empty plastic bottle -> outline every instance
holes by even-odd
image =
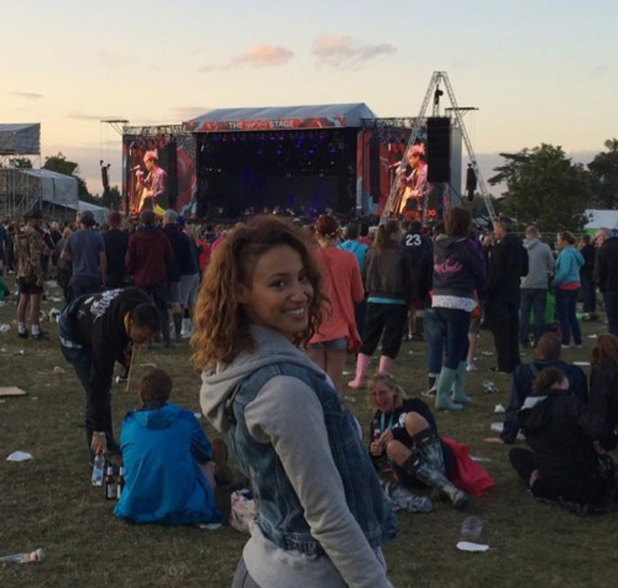
[[[105,457],[101,454],[97,454],[94,460],[92,472],[91,483],[93,486],[97,486],[101,487],[103,485],[105,462]]]
[[[40,548],[32,552],[26,553],[21,553],[4,556],[0,558],[0,563],[4,564],[17,563],[22,563],[39,562],[45,560],[45,554],[44,549]]]
[[[482,533],[483,529],[483,522],[481,518],[477,516],[469,516],[464,519],[462,524],[461,531],[462,536],[467,537],[475,539],[479,538]]]

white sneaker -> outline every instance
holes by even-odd
[[[191,319],[183,319],[182,323],[181,334],[181,338],[186,339],[186,338],[190,338],[192,334],[192,323]]]
[[[478,366],[474,363],[471,363],[467,365],[466,370],[468,372],[475,372],[479,371],[479,370]]]
[[[436,396],[437,388],[434,386],[422,393],[423,396],[430,397],[434,397]]]

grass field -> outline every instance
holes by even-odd
[[[11,331],[0,335],[0,386],[15,385],[27,390],[29,396],[5,400],[0,405],[0,555],[45,548],[48,559],[43,563],[0,568],[0,588],[102,587],[115,586],[228,588],[246,537],[228,528],[212,532],[182,527],[131,526],[112,516],[113,503],[105,500],[101,489],[90,487],[87,449],[82,425],[83,393],[73,372],[60,355],[54,324],[43,324],[52,337],[47,342],[23,341],[17,338],[13,303],[0,307],[0,323],[11,323]],[[508,464],[506,447],[486,444],[482,439],[491,435],[490,422],[500,421],[502,415],[493,414],[495,404],[508,402],[509,377],[489,373],[494,357],[479,354],[480,372],[470,375],[468,390],[476,402],[462,414],[438,414],[440,433],[470,444],[473,455],[492,460],[484,464],[498,483],[488,499],[473,501],[467,511],[481,516],[485,527],[481,540],[493,548],[485,554],[462,553],[455,548],[465,515],[440,502],[431,515],[400,514],[403,537],[384,547],[393,586],[421,588],[573,587],[604,588],[615,587],[618,570],[616,514],[583,519],[538,503],[528,496]],[[155,363],[171,372],[174,382],[173,400],[198,412],[199,376],[190,367],[188,343],[184,342],[168,353],[158,348],[142,353],[141,363]],[[424,343],[405,343],[394,372],[410,396],[425,389]],[[137,403],[134,390],[127,394],[122,387],[115,387],[113,404],[117,432],[123,414]],[[353,408],[366,427],[371,414],[362,393],[354,393]],[[5,462],[7,455],[17,449],[31,452],[35,459],[21,463]],[[566,360],[588,359],[593,340],[586,338],[584,351],[566,351]],[[501,390],[499,394],[483,394],[482,379],[492,378]],[[585,335],[602,332],[604,324],[584,324]],[[489,334],[482,332],[480,350],[493,350]],[[43,309],[62,306],[60,302],[47,302]],[[53,373],[58,365],[65,373]]]

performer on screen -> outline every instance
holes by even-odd
[[[167,175],[165,171],[159,166],[157,152],[153,150],[146,152],[143,158],[148,173],[144,179],[144,173],[140,168],[136,172],[137,183],[141,188],[141,193],[139,205],[139,212],[146,210],[155,210],[157,207],[157,198],[164,195]]]
[[[401,190],[398,205],[394,210],[401,215],[405,215],[409,211],[413,212],[417,215],[422,207],[426,189],[427,189],[427,164],[423,145],[419,143],[413,146],[408,157],[407,167],[400,167],[399,171],[402,175],[401,180]],[[419,220],[414,217],[406,220]]]

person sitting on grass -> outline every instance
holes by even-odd
[[[613,449],[616,445],[616,438],[608,425],[593,415],[582,401],[569,392],[569,382],[564,373],[553,366],[543,370],[535,381],[533,394],[527,398],[518,417],[530,449],[513,448],[509,453],[511,464],[535,498],[557,503],[578,514],[588,514],[616,505],[618,490],[612,457],[605,452]]]
[[[543,369],[550,367],[556,367],[566,374],[570,385],[570,391],[585,404],[588,398],[588,384],[585,374],[581,368],[561,360],[561,341],[555,334],[547,333],[539,339],[535,351],[535,358],[533,362],[517,366],[513,372],[511,394],[508,406],[505,413],[504,426],[500,436],[488,438],[485,442],[503,444],[511,444],[516,441],[520,428],[517,418],[518,411],[522,408],[526,399],[532,394],[534,381]]]
[[[468,502],[467,494],[450,482],[447,476],[455,469],[456,461],[451,449],[440,439],[434,417],[428,406],[419,398],[408,399],[389,373],[379,373],[370,381],[369,392],[369,402],[376,410],[371,425],[369,452],[377,470],[386,473],[392,471],[397,481],[405,487],[415,487],[420,482],[445,494],[456,508],[463,508]]]
[[[607,333],[599,335],[592,353],[592,365],[590,379],[590,410],[599,418],[604,421],[614,430],[618,430],[618,337]]]
[[[153,523],[172,525],[223,522],[224,516],[216,505],[213,452],[209,441],[193,413],[169,402],[172,389],[172,379],[163,369],[151,369],[139,381],[138,393],[143,406],[126,414],[121,430],[121,444],[125,482],[120,499],[114,510],[116,516],[135,523]]]

